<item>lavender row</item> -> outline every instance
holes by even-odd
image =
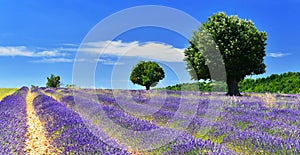
[[[227,144],[232,147],[242,147],[240,148],[248,147],[248,151],[253,153],[258,150],[263,150],[270,153],[279,152],[281,153],[286,152],[299,152],[299,129],[297,125],[299,122],[298,113],[297,109],[292,109],[289,107],[296,107],[292,105],[283,109],[269,108],[265,107],[264,103],[261,102],[260,98],[250,97],[245,97],[241,98],[237,101],[231,98],[225,98],[217,95],[212,96],[216,100],[205,100],[199,99],[199,104],[196,116],[191,123],[188,130],[191,134],[194,134],[201,129],[210,128],[206,138],[214,139],[219,143]],[[173,97],[168,96],[164,105],[154,115],[154,121],[159,122],[170,119],[178,108],[180,98],[172,96]],[[213,122],[207,126],[201,122],[205,119],[205,115],[210,104],[214,104],[220,101],[224,103],[223,107],[224,107],[220,114],[224,117],[217,122]],[[103,103],[115,106],[115,102],[113,99],[113,95],[101,94],[97,94],[100,100],[104,101]],[[142,104],[148,104],[147,101],[143,101],[144,97],[134,98]],[[256,137],[262,137],[258,141]],[[134,93],[140,95],[138,91]],[[248,143],[247,141],[251,141],[253,143]],[[202,136],[201,138],[206,136]]]
[[[242,113],[245,110],[228,108],[227,111],[230,118],[231,116],[232,121],[236,124],[244,123],[244,128],[248,127],[247,128],[258,131],[265,131],[270,133],[271,134],[281,136],[282,138],[286,137],[292,137],[295,139],[300,139],[300,123],[299,125],[300,116],[296,115],[290,116],[287,113],[286,115],[273,113],[273,111],[264,114],[264,117],[260,117],[257,115],[258,111],[252,111],[254,112],[249,111]],[[236,112],[239,111],[238,113]]]
[[[113,142],[114,146],[109,145],[104,142],[93,134],[85,125],[81,118],[78,114],[59,102],[48,96],[41,94],[34,99],[33,104],[37,113],[44,125],[48,133],[47,137],[53,142],[53,146],[57,148],[57,153],[64,154],[74,154],[72,153],[81,154],[129,154],[124,150],[120,149],[116,142]]]
[[[285,109],[275,109],[277,108],[270,109],[266,108],[261,102],[239,102],[235,108],[229,106],[233,106],[224,102],[224,108],[220,115],[223,115],[224,119],[207,126],[202,123],[210,103],[215,104],[223,99],[215,96],[217,99],[204,102],[200,100],[196,117],[192,121],[188,130],[193,134],[198,130],[205,129],[210,129],[210,134],[206,136],[215,139],[222,139],[218,142],[224,143],[228,143],[236,147],[243,146],[242,148],[246,147],[253,152],[260,149],[265,150],[265,152],[273,153],[275,152],[284,153],[288,152],[299,153],[299,137],[300,133],[299,126],[299,111],[287,108]],[[163,117],[159,117],[159,120],[168,119],[168,115],[164,115],[164,113],[170,115],[174,112],[172,108],[167,108],[162,111],[157,112]],[[247,130],[239,130],[239,122],[243,126],[244,124],[250,122],[253,124],[247,124]],[[245,141],[252,141],[252,143],[248,143],[245,147]],[[298,126],[292,126],[288,124],[298,124]],[[258,141],[257,137],[261,137]],[[266,118],[272,121],[265,120]],[[237,113],[238,111],[242,113]]]
[[[115,123],[125,128],[137,131],[142,131],[154,129],[158,128],[156,125],[144,120],[139,119],[126,113],[122,110],[113,106],[103,105],[93,101],[86,99],[88,98],[76,97],[76,101],[75,103],[74,96],[68,96],[62,97],[60,100],[71,108],[75,106],[77,101],[80,104],[85,104],[83,105],[86,109],[90,107],[92,109],[88,111],[92,114],[95,112],[95,114],[101,110],[105,111],[105,115]]]
[[[60,99],[62,102],[72,107],[77,111],[83,115],[91,115],[93,119],[101,109],[105,111],[107,116],[112,120],[117,119],[119,120],[118,125],[124,126],[126,124],[131,123],[132,129],[127,127],[127,129],[136,131],[146,131],[160,128],[156,126],[153,128],[149,128],[149,125],[145,124],[145,122],[131,116],[121,111],[113,106],[109,106],[97,103],[91,100],[86,99],[81,96],[87,96],[83,94],[76,98],[76,102],[74,101],[74,97],[70,96],[66,96]],[[229,152],[232,154],[234,153],[225,147],[211,142],[207,140],[208,141],[203,141],[200,139],[195,139],[191,134],[185,133],[184,135],[178,134],[179,136],[169,144],[163,146],[163,148],[169,148],[165,150],[164,149],[150,150],[150,152],[154,152],[158,151],[161,154],[185,153],[192,152],[220,153]],[[127,134],[122,133],[121,135],[123,136],[121,141],[130,143],[130,138],[135,135],[127,132]],[[149,141],[154,141],[155,137],[151,137],[146,143],[144,140],[144,145],[150,143]],[[117,133],[122,132],[115,129],[110,129],[114,131],[113,132]],[[161,130],[161,136],[163,137],[165,133],[163,132],[166,130]],[[134,127],[132,124],[139,125],[141,126],[138,128]],[[87,111],[91,114],[86,114],[86,111]],[[110,117],[113,113],[114,117]],[[78,104],[83,105],[78,107]],[[112,102],[111,105],[115,105]],[[86,110],[81,110],[85,108]],[[151,123],[147,121],[146,123]],[[145,130],[140,130],[142,128]],[[168,151],[171,149],[173,151]],[[141,145],[143,144],[138,144]]]
[[[218,96],[214,96],[215,100],[205,100],[203,101],[199,100],[197,115],[191,123],[190,126],[193,131],[205,128],[210,128],[211,133],[209,136],[215,139],[222,138],[218,142],[228,143],[234,146],[240,146],[247,147],[254,152],[261,149],[269,153],[299,153],[299,141],[300,129],[299,124],[300,116],[299,110],[297,110],[297,102],[294,102],[294,105],[291,104],[283,109],[281,106],[270,108],[265,107],[265,103],[262,103],[259,99],[252,101],[254,97],[245,97],[241,100],[235,103],[236,107],[232,107],[232,99]],[[225,101],[223,106],[224,108],[220,115],[223,115],[224,119],[207,126],[202,123],[210,103],[211,104],[215,104],[221,101]],[[179,97],[175,97],[172,102],[165,102],[165,104],[154,116],[160,115],[162,117],[155,117],[156,121],[161,121],[167,119],[174,114],[177,109]],[[240,126],[246,126],[248,130],[240,130]],[[175,108],[167,105],[171,105],[175,105]],[[244,143],[247,141],[251,141],[251,143]],[[224,130],[224,125],[228,130]],[[256,137],[261,137],[258,141]],[[275,104],[283,104],[279,102]],[[294,110],[290,108],[294,106]]]
[[[0,103],[0,154],[25,154],[24,149],[26,139],[25,135],[27,131],[26,118],[26,95],[28,91],[28,87],[24,87],[19,90],[13,94],[4,98]]]
[[[142,91],[130,90],[132,91],[121,91],[122,95],[114,94],[112,90],[97,90],[97,94],[94,95],[95,92],[91,91],[84,92],[83,90],[79,91],[74,89],[73,93],[78,94],[82,98],[86,98],[90,100],[93,99],[94,102],[99,102],[103,105],[110,106],[108,107],[117,111],[125,111],[122,113],[128,113],[131,115],[139,116],[135,114],[141,111],[143,111],[148,114],[153,115],[151,120],[155,123],[159,123],[161,124],[165,123],[173,117],[175,113],[178,109],[181,102],[189,102],[187,101],[183,101],[187,99],[181,99],[179,95],[172,92],[165,92],[163,98],[160,94],[156,96],[151,96],[151,99],[149,94]],[[56,94],[60,97],[67,94],[61,93]],[[189,91],[187,94],[188,95],[192,94]],[[68,94],[72,94],[72,92],[68,92]],[[73,96],[74,95],[70,95],[69,98]],[[127,108],[130,111],[126,111]],[[142,116],[138,118],[143,118]],[[159,93],[162,91],[158,92]]]
[[[263,151],[264,153],[279,154],[295,154],[300,152],[299,147],[299,127],[291,126],[279,121],[277,122],[265,120],[265,116],[270,116],[263,106],[261,110],[257,109],[252,111],[251,105],[249,105],[248,110],[244,110],[242,106],[236,107],[225,107],[222,113],[223,117],[218,121],[213,123],[208,126],[211,130],[203,137],[207,137],[214,139],[220,143],[226,144],[234,148],[243,148],[238,151],[245,151],[249,153],[254,153],[257,151]],[[204,119],[200,114],[197,118],[196,116],[193,121],[190,125],[189,131],[193,134],[206,126],[202,123]],[[203,114],[203,108],[202,108],[197,111]],[[253,104],[254,107],[257,108],[257,104]],[[297,118],[297,115],[294,116]],[[240,112],[243,111],[244,113]]]

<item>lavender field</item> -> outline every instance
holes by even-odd
[[[157,91],[115,90],[101,89],[97,90],[85,89],[70,89],[60,88],[56,89],[44,88],[37,88],[33,90],[23,87],[14,93],[2,99],[0,103],[0,154],[31,154],[35,152],[46,154],[279,154],[300,154],[300,95],[274,94],[264,94],[252,93],[246,94],[242,97],[229,97],[221,93],[212,93],[181,91]]]

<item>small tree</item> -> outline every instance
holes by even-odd
[[[239,96],[240,94],[238,88],[238,82],[245,78],[246,75],[252,75],[261,74],[265,72],[266,65],[263,62],[265,55],[265,50],[267,35],[265,32],[261,32],[257,30],[252,21],[249,21],[241,19],[236,16],[228,16],[224,13],[220,12],[209,17],[207,22],[200,26],[199,31],[195,31],[192,38],[190,40],[190,46],[187,47],[184,52],[186,57],[185,60],[187,63],[187,68],[194,80],[206,79],[215,80],[218,79],[211,79],[208,66],[216,66],[212,60],[213,56],[208,57],[212,50],[218,49],[223,59],[226,71],[228,91],[227,95],[231,95]]]
[[[133,67],[130,77],[130,79],[134,84],[138,84],[146,87],[146,90],[149,90],[151,86],[152,87],[156,86],[160,79],[161,81],[165,76],[165,74],[163,68],[159,66],[159,64],[155,62],[150,61],[146,62],[144,61],[140,61],[137,65]]]
[[[75,88],[75,84],[68,84],[67,83],[66,88]]]
[[[47,77],[47,81],[46,86],[49,87],[53,87],[57,88],[60,87],[61,83],[60,80],[60,76],[56,76],[52,74],[51,75],[50,77]]]

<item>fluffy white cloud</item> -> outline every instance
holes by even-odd
[[[118,62],[108,58],[103,58],[99,59],[101,58],[95,59],[89,59],[79,58],[81,59],[76,59],[73,61],[80,62],[98,62],[105,65],[122,65],[125,63],[121,62]]]
[[[141,43],[137,41],[130,42],[114,41],[102,41],[98,42],[93,42],[85,43],[80,45],[80,52],[94,53],[101,54],[101,56],[118,57],[129,57],[140,57],[148,59],[151,59],[168,62],[182,62],[184,57],[184,49],[176,48],[171,45],[163,44],[165,43],[151,42]],[[74,62],[73,58],[67,57],[72,53],[77,52],[76,44],[65,44],[66,47],[62,47],[58,48],[41,50],[32,50],[24,46],[0,46],[0,56],[11,56],[34,57],[40,57],[42,60],[32,61],[33,62],[44,63],[67,62]],[[116,62],[113,60],[106,57],[101,59],[85,60],[89,58],[81,58],[75,61],[96,61],[103,64],[108,65],[122,65],[122,62]]]
[[[0,47],[0,56],[16,56],[33,57],[52,57],[65,55],[56,50],[48,50],[36,52],[34,51],[30,51],[27,47],[23,46],[8,46],[6,47]]]
[[[40,60],[34,61],[32,62],[39,63],[66,63],[73,62],[73,59],[61,58],[45,58]]]
[[[27,50],[25,46],[19,46],[15,47],[0,47],[0,56],[25,56],[29,57],[33,55],[34,53],[30,51]]]
[[[126,43],[121,41],[102,41],[100,42],[91,42],[83,44],[80,49],[80,52],[99,53],[105,55],[118,56],[118,57],[122,56],[131,57],[141,57],[149,59],[154,59],[162,61],[171,62],[182,62],[184,57],[184,52],[183,54],[184,49],[176,48],[170,45],[154,42],[139,43],[138,41],[130,42]]]
[[[109,59],[98,59],[94,60],[105,65],[122,65],[125,63],[121,62],[117,62]]]
[[[62,43],[64,44],[60,44],[64,46],[74,47],[78,47],[79,45],[80,44],[67,43]]]
[[[37,52],[33,54],[33,56],[40,57],[53,57],[58,55],[62,55],[57,53],[60,53],[56,50],[50,51],[46,50],[48,51]]]
[[[286,56],[291,55],[290,53],[283,53],[280,52],[276,53],[269,53],[266,55],[274,58],[278,58]]]

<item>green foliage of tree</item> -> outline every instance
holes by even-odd
[[[220,12],[209,17],[207,22],[203,23],[198,30],[193,33],[193,37],[189,40],[190,44],[184,51],[185,56],[185,60],[187,63],[187,69],[194,80],[198,81],[198,80],[202,79],[206,80],[211,78],[210,71],[211,68],[216,69],[218,61],[214,61],[214,56],[212,51],[219,50],[222,56],[223,62],[225,66],[228,91],[227,95],[240,95],[238,88],[238,82],[244,79],[248,75],[255,75],[264,73],[266,66],[263,62],[265,55],[265,50],[267,35],[265,32],[261,32],[257,30],[253,22],[249,20],[243,20],[236,16],[228,16],[224,13]],[[219,80],[217,79],[211,79],[214,80]]]
[[[165,76],[165,74],[163,68],[159,66],[159,64],[155,62],[150,61],[146,62],[144,61],[140,61],[138,64],[133,67],[130,77],[130,79],[134,84],[138,84],[146,87],[146,90],[149,90],[151,86],[152,87],[156,86],[160,79],[161,81]]]
[[[56,76],[52,74],[51,75],[50,77],[47,77],[47,81],[46,86],[49,87],[53,87],[57,88],[61,86],[60,77],[61,76]]]
[[[64,87],[69,88],[75,88],[75,84],[68,84]]]

